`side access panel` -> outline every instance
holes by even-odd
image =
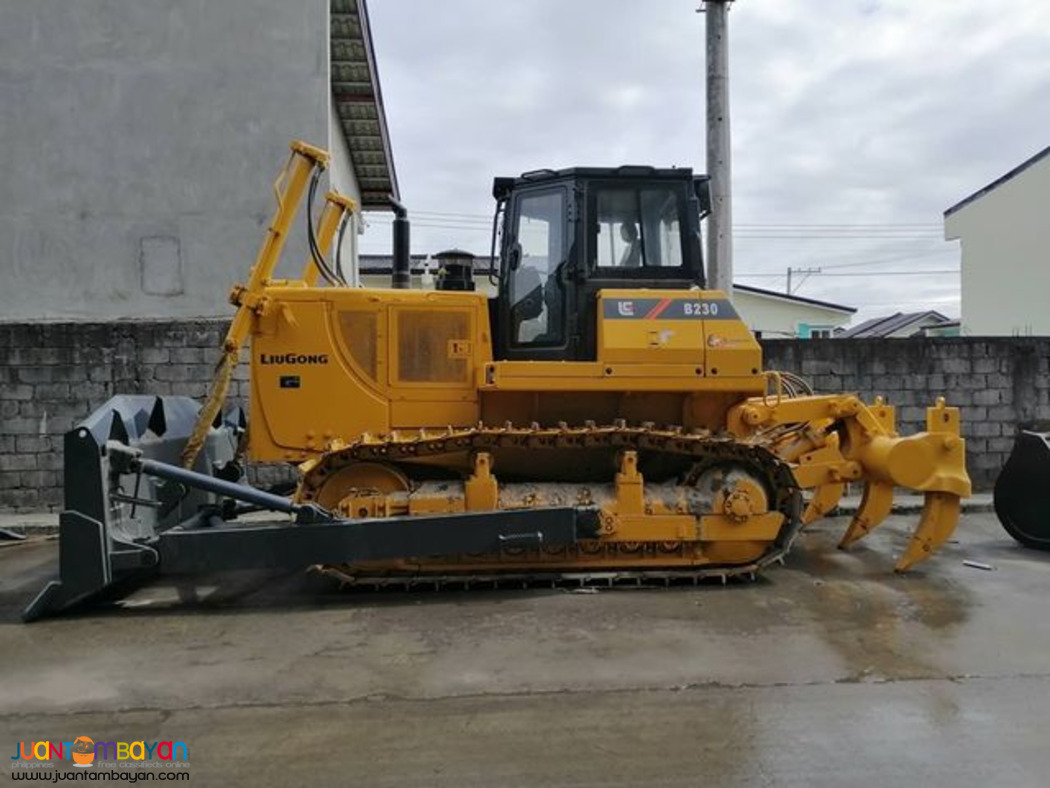
[[[643,290],[604,290],[599,293],[598,359],[607,363],[661,364],[692,364],[704,378],[746,377],[760,375],[762,365],[760,347],[724,292],[695,290],[657,291]]]

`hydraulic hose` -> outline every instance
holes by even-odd
[[[322,170],[319,166],[315,171],[311,180],[307,199],[306,212],[308,242],[311,255],[320,273],[330,285],[336,286],[340,285],[340,280],[328,265],[316,241],[316,234],[312,214],[313,205]]]

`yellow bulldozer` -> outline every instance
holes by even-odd
[[[62,520],[62,574],[26,612],[31,618],[90,596],[129,570],[180,571],[318,563],[350,583],[552,579],[658,581],[751,575],[787,553],[798,530],[834,509],[849,482],[863,485],[863,499],[841,542],[844,547],[868,534],[889,515],[895,486],[925,493],[925,510],[896,567],[901,571],[928,557],[952,534],[970,488],[958,410],[939,400],[928,409],[926,432],[898,436],[893,406],[847,393],[815,394],[797,376],[763,369],[761,348],[724,292],[706,289],[699,228],[709,204],[708,180],[687,170],[635,167],[541,170],[495,180],[494,264],[481,272],[467,253],[445,253],[434,289],[410,288],[407,221],[397,205],[391,287],[353,287],[329,249],[355,207],[352,200],[330,191],[315,227],[312,208],[327,153],[297,141],[275,186],[277,209],[249,279],[230,294],[236,311],[208,401],[201,408],[182,398],[117,398],[76,427],[66,438],[67,498]],[[241,484],[244,460],[296,464],[299,484],[289,498]],[[309,251],[299,279],[272,278],[298,207],[306,198]],[[250,342],[250,420],[224,405],[234,366]],[[254,507],[287,513],[292,522],[236,525],[238,513]],[[475,276],[490,277],[494,298],[475,290]]]

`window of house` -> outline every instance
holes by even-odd
[[[831,338],[834,336],[834,326],[824,325],[816,325],[805,323],[798,323],[796,333],[797,337],[802,339]]]

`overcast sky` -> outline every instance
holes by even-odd
[[[1019,0],[998,4],[974,0],[737,0],[730,14],[736,282],[783,291],[786,267],[823,267],[824,273],[807,278],[796,293],[859,307],[857,319],[895,311],[933,308],[958,316],[959,273],[893,276],[893,272],[958,271],[958,243],[943,241],[943,210],[1050,144],[1050,0]],[[443,0],[371,0],[369,10],[401,194],[413,218],[413,253],[430,253],[453,245],[488,254],[491,178],[543,167],[633,165],[686,166],[705,171],[703,18],[696,0]],[[385,215],[374,215],[362,252],[389,253]]]

